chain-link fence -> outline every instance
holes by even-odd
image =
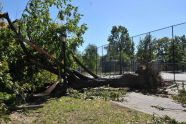
[[[139,65],[147,62],[152,64],[156,69],[160,71],[165,79],[174,80],[186,80],[186,23],[182,23],[180,24],[174,25],[145,33],[138,35],[130,37],[130,40],[134,43],[133,50],[134,48],[133,54],[129,56],[126,49],[125,50],[121,49],[124,47],[119,41],[117,45],[113,44],[108,44],[98,47],[95,52],[92,52],[89,58],[88,63],[92,63],[91,67],[87,66],[90,70],[99,75],[120,75],[124,73],[132,73],[136,70]]]

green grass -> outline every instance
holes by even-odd
[[[30,124],[28,123],[37,124],[110,124],[122,124],[131,123],[129,124],[138,123],[145,123],[149,122],[153,124],[179,124],[178,122],[172,119],[167,116],[163,117],[155,117],[138,111],[123,107],[117,105],[109,101],[111,100],[122,101],[120,98],[124,97],[126,93],[127,88],[117,88],[103,87],[99,87],[101,88],[85,89],[83,93],[81,93],[76,90],[70,89],[68,91],[70,95],[56,99],[51,99],[45,103],[43,108],[38,109],[34,110],[25,110],[19,113],[16,112],[13,116],[17,119],[10,117],[13,120],[8,123],[17,123]],[[9,115],[4,115],[4,117],[0,117],[0,120],[3,119],[7,122],[9,121]],[[186,123],[181,123],[182,124]]]
[[[34,111],[29,111],[30,116],[31,115],[35,115],[37,117],[36,119],[32,121],[32,123],[47,124],[60,124],[64,123],[73,124],[93,124],[91,123],[98,124],[109,124],[107,123],[116,124],[131,123],[140,122],[140,123],[149,121],[151,118],[151,116],[137,111],[122,107],[120,107],[108,101],[100,100],[101,99],[89,100],[77,99],[70,97],[63,97],[58,99],[52,100],[45,104],[46,105],[42,108]]]
[[[150,115],[137,111],[128,108],[122,107],[108,101],[101,99],[87,100],[74,98],[72,97],[61,97],[61,98],[49,100],[48,102],[44,104],[44,107],[36,110],[28,110],[17,114],[15,119],[8,123],[16,124],[14,123],[31,124],[110,124],[126,124],[131,123],[129,124],[140,123],[145,123],[149,122],[153,124],[179,124],[179,123],[172,119],[167,116],[160,118],[154,117]],[[181,124],[185,124],[186,123],[181,123]]]
[[[131,123],[129,124],[140,123],[145,123],[149,122],[153,124],[179,124],[178,122],[171,118],[167,116],[160,118],[154,117],[150,115],[124,107],[121,107],[108,101],[107,101],[100,99],[88,100],[72,98],[73,97],[62,97],[62,98],[51,100],[46,103],[43,108],[41,108],[37,110],[28,111],[27,116],[30,117],[35,118],[28,122],[27,120],[26,124],[30,123],[37,124],[126,124]],[[179,123],[182,124],[186,124],[184,123]],[[21,123],[20,120],[19,123]]]

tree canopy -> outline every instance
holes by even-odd
[[[137,48],[137,52],[136,54],[138,62],[143,63],[147,63],[153,60],[154,58],[154,54],[155,46],[154,48],[155,39],[152,39],[152,36],[148,34],[148,35],[145,36],[145,38],[140,40],[139,43],[138,47]]]
[[[96,67],[98,63],[98,59],[99,55],[98,57],[97,47],[95,46],[96,45],[90,44],[86,47],[85,52],[83,55],[83,61],[86,67],[87,67],[91,70],[95,72],[96,71]]]
[[[132,57],[134,54],[134,44],[131,39],[128,32],[127,28],[126,28],[122,26],[113,26],[111,32],[110,36],[108,38],[109,46],[111,47],[112,51],[108,51],[109,53],[114,55],[115,54],[120,52],[118,51],[123,51],[128,57]]]
[[[174,62],[176,63],[181,62],[185,62],[185,58],[186,54],[184,53],[186,53],[184,49],[185,47],[185,45],[184,45],[186,41],[185,35],[181,36],[176,36],[172,39],[167,38],[169,37],[165,37],[158,39],[154,38],[154,40],[151,35],[146,35],[146,37],[145,38],[140,40],[137,51],[136,55],[137,57],[138,62],[143,63],[145,63],[153,61],[153,60],[156,61],[168,63],[172,63]]]
[[[20,19],[14,21],[13,23],[16,31],[11,30],[11,27],[4,28],[0,28],[0,87],[0,92],[5,92],[12,95],[15,98],[24,98],[25,92],[34,92],[37,88],[45,84],[43,83],[50,82],[57,78],[49,72],[37,67],[40,65],[33,64],[32,58],[36,62],[41,63],[47,67],[53,66],[55,63],[48,59],[43,55],[39,53],[28,45],[19,40],[21,39],[26,39],[37,45],[41,48],[47,51],[54,56],[63,63],[64,56],[62,56],[63,51],[62,50],[62,40],[61,38],[62,34],[67,34],[66,44],[67,50],[66,55],[68,62],[67,66],[72,66],[73,62],[68,59],[72,59],[69,55],[71,51],[75,51],[79,45],[83,44],[83,35],[87,28],[86,24],[80,24],[81,17],[84,16],[78,12],[78,7],[76,7],[71,4],[71,0],[30,0],[27,5]],[[56,8],[57,12],[56,18],[52,18],[51,14],[52,8]],[[27,50],[25,52],[24,46]]]

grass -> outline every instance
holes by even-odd
[[[170,116],[165,116],[163,117],[158,117],[154,118],[153,117],[152,124],[186,124],[185,122],[180,122],[182,123],[177,122],[176,120],[169,117]]]
[[[30,110],[28,115],[33,116],[33,115],[37,117],[36,119],[32,120],[32,123],[41,124],[61,124],[65,123],[72,124],[93,124],[91,123],[98,124],[106,124],[110,123],[113,124],[134,123],[138,122],[142,123],[146,123],[147,121],[151,120],[151,116],[134,110],[122,107],[120,107],[108,101],[100,100],[102,99],[88,100],[78,99],[70,97],[63,97],[58,99],[52,100],[45,104],[43,108],[38,109],[38,110],[31,111]]]
[[[141,123],[164,124],[186,124],[184,123],[179,123],[173,119],[167,116],[163,117],[155,117],[138,111],[123,107],[121,107],[109,101],[111,100],[122,101],[122,97],[126,94],[126,88],[116,88],[102,87],[100,88],[86,89],[81,93],[76,90],[70,89],[68,91],[70,95],[56,99],[50,99],[45,103],[43,108],[38,109],[34,110],[25,110],[21,112],[16,112],[10,115],[11,121],[9,121],[9,118],[6,114],[4,117],[0,117],[0,121],[2,118],[7,119],[3,122],[15,123],[31,124],[67,124],[65,123],[72,124],[122,124],[131,123],[129,124],[137,123]]]
[[[160,118],[155,117],[144,113],[127,108],[123,107],[121,107],[108,101],[102,100],[103,99],[86,100],[82,99],[78,99],[71,97],[62,97],[62,98],[50,100],[46,103],[45,102],[44,107],[36,110],[30,110],[26,112],[26,115],[16,116],[18,120],[14,120],[10,123],[16,123],[14,122],[20,123],[31,124],[129,124],[139,123],[164,124],[180,124],[173,119],[172,119],[167,116]],[[182,124],[186,124],[184,123],[179,123]]]
[[[173,99],[183,104],[186,104],[186,90],[180,90],[178,95],[177,96],[173,96]]]

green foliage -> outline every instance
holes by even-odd
[[[20,31],[23,37],[21,38],[29,39],[40,47],[46,50],[51,54],[61,61],[63,57],[62,54],[62,47],[61,36],[63,33],[67,33],[67,58],[71,59],[69,56],[71,51],[75,51],[77,47],[83,43],[83,38],[82,36],[85,32],[87,28],[86,24],[80,24],[80,20],[82,15],[78,13],[78,8],[70,4],[71,0],[31,0],[26,7],[23,14],[21,19],[18,22],[14,23],[16,30],[20,29]],[[37,90],[37,88],[43,86],[46,82],[50,82],[55,81],[57,77],[50,73],[44,70],[40,69],[30,61],[28,61],[28,58],[21,47],[14,32],[9,28],[0,28],[0,91],[3,101],[10,101],[9,103],[13,104],[17,104],[25,100],[26,96]],[[46,60],[46,56],[40,54],[36,51],[32,49],[29,45],[25,45],[29,53],[34,56]],[[58,11],[56,21],[49,13],[54,9]],[[74,62],[68,61],[68,66],[73,66]],[[43,65],[47,62],[41,60]]]
[[[62,45],[61,40],[61,34],[67,32],[67,43],[68,49],[74,51],[77,47],[83,43],[83,38],[82,36],[85,32],[87,28],[86,24],[79,24],[82,15],[78,13],[78,7],[76,7],[71,4],[70,5],[70,0],[32,0],[28,5],[23,15],[22,22],[22,30],[23,34],[31,40],[32,40],[41,47],[45,49],[58,58],[61,58],[61,53],[60,55]],[[58,15],[56,15],[56,20],[52,19],[50,13],[54,8],[58,11]],[[57,20],[58,23],[54,22]]]
[[[124,52],[122,50],[121,55],[121,62],[123,67],[129,67],[130,65],[130,60],[131,60],[130,56],[129,56]]]
[[[10,94],[5,93],[7,92],[0,92],[0,102],[1,104],[2,100],[7,100],[11,98],[13,96]]]
[[[186,45],[186,39],[184,35],[182,36],[175,36],[173,40],[170,39],[166,37],[164,37],[160,39],[152,39],[152,36],[150,35],[146,35],[146,36],[144,39],[140,40],[140,42],[138,46],[138,50],[136,56],[137,56],[137,60],[142,63],[150,62],[151,61],[157,59],[162,62],[166,62],[173,63],[173,61],[177,63],[180,62],[186,62],[186,53],[184,49],[185,49]]]
[[[52,77],[50,73],[43,70],[37,70],[35,67],[35,66],[30,65],[24,66],[25,61],[24,61],[22,57],[20,57],[22,53],[18,52],[19,48],[18,50],[19,46],[17,49],[15,47],[16,45],[12,47],[11,51],[9,52],[11,45],[10,43],[9,45],[7,50],[4,48],[5,49],[1,51],[2,53],[0,56],[1,59],[0,64],[0,93],[4,94],[2,98],[1,96],[1,102],[9,101],[8,104],[17,104],[24,101],[27,96],[28,95],[36,90],[36,88],[41,86],[44,85],[45,82],[50,82],[55,79],[50,78]],[[6,47],[4,45],[0,45],[2,49],[3,47]],[[20,53],[20,56],[17,54],[16,53],[16,52]],[[6,42],[2,40],[2,44]]]
[[[172,41],[171,43],[168,52],[169,50],[169,57],[168,61],[171,62],[175,61],[176,63],[179,62],[186,62],[186,51],[184,49],[186,43],[186,39],[184,34],[183,36],[179,37],[180,36],[175,36],[175,37]],[[173,50],[174,48],[174,52],[173,54]],[[173,57],[174,54],[174,59]]]
[[[102,62],[106,64],[107,63],[112,63],[116,62],[118,65],[122,65],[123,66],[122,69],[125,65],[126,68],[130,63],[130,60],[133,58],[134,54],[134,44],[129,35],[127,28],[126,28],[122,26],[113,26],[111,32],[110,36],[108,38],[108,42],[109,42],[108,46],[104,47],[105,50],[106,48],[107,54],[101,58]],[[111,65],[110,68],[108,67],[105,68],[105,71],[107,71],[111,69]]]
[[[168,62],[169,56],[167,55],[171,54],[171,51],[169,51],[170,46],[171,42],[169,38],[165,37],[162,38],[157,40],[156,39],[155,46],[155,54],[157,55],[155,55],[157,59],[158,57],[159,61],[164,62]]]
[[[85,50],[85,53],[83,55],[83,61],[84,65],[90,69],[91,71],[95,72],[96,70],[96,64],[99,64],[97,63],[96,63],[99,57],[98,53],[97,52],[97,47],[94,45],[89,44]]]
[[[111,31],[111,35],[108,38],[109,45],[107,49],[108,50],[108,54],[110,54],[110,56],[114,56],[113,57],[121,51],[122,52],[126,54],[129,58],[133,57],[134,53],[134,44],[130,38],[127,28],[126,28],[122,26],[113,26]]]
[[[183,104],[186,104],[186,90],[180,90],[178,95],[177,96],[173,96],[173,99],[178,101],[179,102]]]
[[[18,99],[20,98],[23,99],[25,98],[23,92],[22,94],[23,89],[19,86],[19,83],[15,81],[16,82],[11,81],[13,80],[10,74],[9,72],[8,74],[8,67],[6,62],[2,62],[4,63],[1,63],[0,68],[0,103],[2,103],[9,100]],[[11,102],[11,104],[15,104],[15,102]]]
[[[150,35],[146,35],[144,39],[140,40],[138,47],[138,50],[136,55],[137,57],[138,62],[142,63],[146,63],[151,61],[153,60],[155,56],[154,52],[155,48],[154,43],[156,40],[151,38],[153,37]]]
[[[7,113],[7,106],[5,104],[1,103],[0,104],[0,123],[7,123],[11,120],[8,114]]]

